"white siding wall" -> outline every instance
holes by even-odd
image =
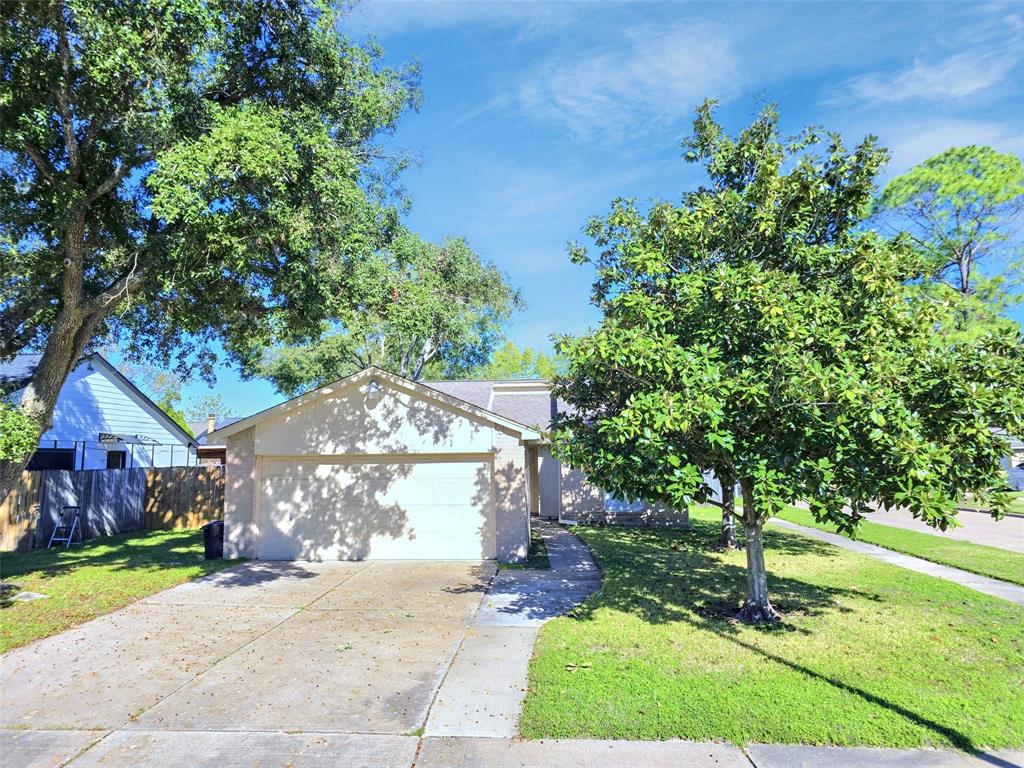
[[[86,441],[84,469],[106,468],[107,448],[97,440],[100,432],[127,435],[139,435],[158,445],[110,445],[111,449],[125,450],[132,459],[131,466],[179,466],[196,464],[195,454],[177,434],[170,431],[141,398],[104,370],[100,364],[92,364],[87,361],[75,368],[64,384],[54,411],[51,429],[40,438],[40,448],[70,448],[79,441],[75,469],[82,468],[82,441]]]

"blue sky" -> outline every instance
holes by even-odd
[[[695,106],[706,96],[721,100],[721,117],[730,129],[740,129],[765,101],[778,102],[787,132],[812,122],[841,132],[850,144],[873,132],[893,153],[886,179],[948,147],[976,143],[1024,156],[1024,7],[1018,5],[930,3],[700,3],[396,2],[371,0],[356,9],[347,26],[352,37],[376,36],[394,64],[414,57],[422,64],[424,101],[419,113],[408,115],[386,143],[396,151],[412,152],[421,161],[402,178],[413,203],[407,224],[426,238],[463,235],[482,256],[499,264],[522,290],[528,307],[512,324],[509,335],[518,343],[550,349],[549,334],[581,332],[597,318],[588,301],[592,272],[568,262],[566,249],[591,215],[604,212],[616,196],[673,200],[699,180],[699,170],[682,162],[679,143],[688,133]],[[252,412],[281,400],[265,381],[240,382],[236,372],[224,369],[215,388],[240,413]],[[185,399],[209,392],[204,384],[187,385]]]

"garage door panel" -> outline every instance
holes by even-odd
[[[495,557],[491,494],[491,462],[480,459],[432,461],[374,461],[369,459],[334,462],[274,459],[264,461],[261,503],[261,557],[265,559],[478,559]]]

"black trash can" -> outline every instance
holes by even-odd
[[[209,523],[203,526],[205,557],[207,560],[223,558],[224,525],[223,521],[217,520]]]

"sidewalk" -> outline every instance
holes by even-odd
[[[839,547],[875,558],[906,569],[937,577],[983,593],[1013,602],[1019,605],[1024,605],[1024,587],[990,578],[889,550],[875,545],[849,539],[843,536],[799,525],[775,518],[769,524],[787,529],[834,545]]]
[[[586,546],[561,526],[547,521],[535,519],[532,524],[543,536],[551,565],[550,570],[500,570],[493,579],[468,632],[434,699],[424,732],[426,736],[511,738],[518,735],[518,718],[526,691],[528,668],[539,628],[546,622],[576,607],[601,584],[600,571]]]
[[[990,768],[1024,768],[1024,752],[1005,750],[973,756],[958,752],[922,749],[910,750],[822,747],[795,745],[749,745],[743,748],[727,744],[680,741],[651,742],[591,740],[541,740],[533,741],[469,738],[443,739],[426,738],[420,747],[414,768],[823,768]]]

